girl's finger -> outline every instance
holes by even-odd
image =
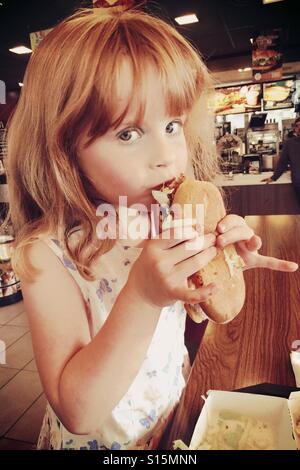
[[[191,221],[182,219],[180,220],[178,219],[177,221],[173,221],[169,228],[167,228],[164,230],[153,239],[159,247],[161,249],[168,249],[173,247],[187,240],[194,239],[198,234],[196,230],[194,229]]]
[[[253,230],[248,226],[244,225],[245,226],[241,226],[233,228],[228,231],[224,234],[218,236],[216,241],[216,245],[221,248],[223,248],[228,245],[237,242],[244,240],[248,240],[252,238],[254,234]]]
[[[208,264],[211,260],[215,258],[217,254],[217,249],[213,246],[189,258],[184,260],[177,264],[174,268],[175,272],[175,276],[177,276],[178,282],[183,281],[189,277]]]
[[[279,259],[271,257],[259,255],[257,255],[255,264],[253,267],[261,268],[265,268],[278,271],[287,272],[293,272],[297,270],[298,268],[298,264],[294,262]]]
[[[175,293],[177,299],[192,305],[207,301],[212,295],[214,293],[219,289],[219,285],[215,283],[210,284],[196,289],[189,288],[191,289],[178,289]]]
[[[180,244],[175,246],[168,251],[168,257],[172,266],[177,264],[184,260],[193,256],[197,254],[214,245],[216,241],[216,236],[213,234],[206,234],[208,235],[198,236],[191,240],[186,241]]]
[[[244,218],[235,214],[228,214],[218,223],[217,228],[218,232],[220,233],[224,233],[233,228],[237,226],[242,226],[247,225]]]
[[[245,242],[246,248],[250,251],[257,251],[261,248],[262,244],[262,241],[260,237],[256,235],[252,235],[254,236]]]

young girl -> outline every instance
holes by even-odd
[[[112,8],[81,11],[58,25],[43,41],[31,57],[18,106],[10,124],[8,147],[8,169],[12,220],[16,237],[14,267],[21,280],[25,306],[29,319],[36,362],[48,402],[38,445],[38,449],[155,449],[185,386],[187,351],[184,344],[185,312],[182,302],[197,303],[206,299],[217,286],[210,285],[193,291],[187,288],[186,278],[208,263],[216,254],[216,246],[235,243],[248,268],[261,266],[284,271],[295,271],[297,264],[261,256],[256,252],[262,243],[240,216],[230,215],[220,221],[218,234],[205,235],[202,250],[185,250],[190,238],[175,239],[173,231],[169,240],[158,237],[143,240],[99,239],[96,228],[99,220],[95,210],[101,201],[118,207],[119,195],[127,196],[127,204],[142,203],[149,210],[154,201],[151,190],[162,183],[190,170],[192,163],[199,179],[211,180],[217,168],[211,137],[210,115],[206,109],[206,96],[211,86],[209,75],[197,52],[176,30],[161,20],[135,10],[121,12]]]

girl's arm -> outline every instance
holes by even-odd
[[[162,307],[173,304],[177,299],[189,303],[197,303],[207,300],[217,287],[212,284],[194,290],[188,288],[187,278],[211,261],[218,253],[214,246],[216,239],[215,234],[207,234],[191,246],[191,241],[197,234],[192,228],[189,220],[190,230],[184,231],[180,237],[175,236],[176,229],[167,230],[168,237],[163,233],[155,239],[148,240],[141,254],[132,267],[126,284],[119,294],[105,323],[95,337],[91,340],[89,333],[84,301],[79,288],[72,277],[48,247],[40,242],[30,248],[29,257],[33,265],[40,269],[40,274],[34,283],[21,282],[27,314],[28,313],[37,365],[48,400],[63,423],[71,432],[79,434],[93,433],[97,430],[130,387],[142,364],[154,333]]]
[[[46,396],[57,415],[68,430],[76,434],[94,433],[115,406],[126,393],[138,372],[145,357],[158,321],[161,308],[145,302],[127,285],[121,291],[104,325],[92,341],[89,332],[84,301],[79,288],[72,277],[53,253],[44,243],[39,242],[30,248],[29,255],[32,263],[41,270],[35,283],[22,282],[22,289],[26,311],[29,318],[33,344],[37,365]]]

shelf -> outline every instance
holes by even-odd
[[[15,293],[4,297],[0,297],[0,307],[2,307],[13,304],[22,300],[23,300],[23,298],[21,290],[19,290],[19,291]],[[1,311],[0,313],[1,315]]]

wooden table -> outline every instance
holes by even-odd
[[[293,341],[300,339],[300,269],[294,273],[284,273],[263,269],[254,269],[244,272],[247,292],[245,305],[239,316],[227,325],[216,325],[210,322],[203,325],[194,325],[194,331],[202,340],[194,361],[191,374],[173,420],[159,444],[161,449],[171,449],[173,440],[181,438],[188,445],[200,412],[204,403],[201,396],[211,389],[232,390],[266,382],[277,384],[295,386],[295,382],[289,356]],[[273,215],[271,216],[246,216],[247,222],[262,239],[263,244],[259,253],[297,262],[300,262],[300,215]],[[191,348],[195,347],[195,333],[190,342]]]

